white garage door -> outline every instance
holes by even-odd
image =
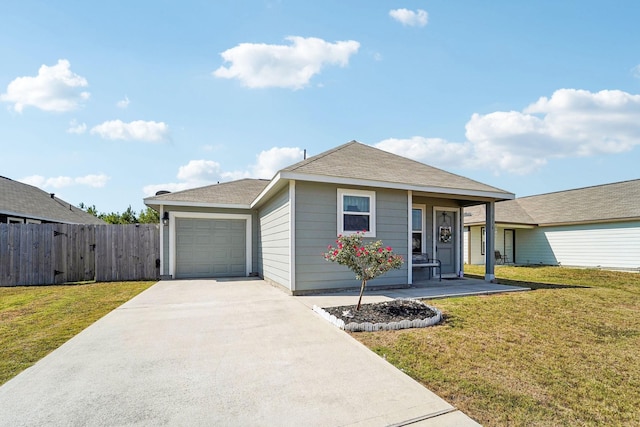
[[[176,265],[175,278],[196,278],[246,276],[246,221],[241,219],[210,219],[176,218]]]

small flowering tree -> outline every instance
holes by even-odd
[[[361,280],[361,285],[359,298],[356,310],[360,309],[362,297],[368,280],[371,280],[384,274],[390,270],[400,268],[404,261],[402,257],[393,253],[392,247],[384,247],[381,241],[377,241],[363,245],[363,233],[358,232],[354,234],[346,236],[340,235],[336,241],[336,246],[329,245],[327,251],[324,255],[325,260],[338,263],[347,267],[353,271],[357,280]]]

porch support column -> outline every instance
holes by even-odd
[[[495,263],[495,202],[490,202],[485,204],[486,210],[486,233],[485,242],[486,246],[485,251],[485,280],[489,282],[495,282],[495,275],[494,271]]]
[[[407,281],[408,285],[413,285],[412,264],[412,252],[413,248],[412,241],[412,234],[413,228],[412,221],[413,199],[411,190],[407,190],[407,195],[408,222],[408,229],[407,240],[408,244],[407,249],[407,257],[406,261],[407,269]]]
[[[464,209],[462,206],[459,211],[458,218],[458,222],[457,226],[458,230],[457,234],[458,238],[459,256],[458,255],[459,264],[457,269],[457,273],[458,277],[463,277],[464,273],[464,255],[465,257],[464,250]]]

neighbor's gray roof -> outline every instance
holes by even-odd
[[[72,205],[65,201],[54,196],[36,187],[16,181],[10,179],[5,177],[0,177],[0,213],[10,216],[23,217],[44,221],[53,222],[75,224],[106,224],[102,220]]]
[[[532,196],[496,203],[496,222],[545,225],[571,223],[583,223],[605,221],[614,221],[632,219],[640,219],[640,179]],[[470,224],[484,223],[485,219],[484,205],[465,209],[465,215],[474,214],[465,218],[465,223]]]
[[[435,187],[443,189],[460,190],[466,190],[504,194],[508,198],[512,198],[513,194],[501,189],[484,184],[425,164],[408,158],[387,152],[355,141],[351,141],[333,149],[307,159],[285,168],[281,172],[338,177],[342,178],[392,183],[420,187]]]
[[[165,194],[147,198],[144,200],[146,204],[155,205],[182,203],[196,204],[198,203],[228,205],[242,205],[249,206],[251,203],[269,183],[269,180],[255,179],[242,179],[240,180],[222,183]]]

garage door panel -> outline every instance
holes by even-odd
[[[203,277],[246,276],[246,219],[216,219],[176,218],[176,278]]]

